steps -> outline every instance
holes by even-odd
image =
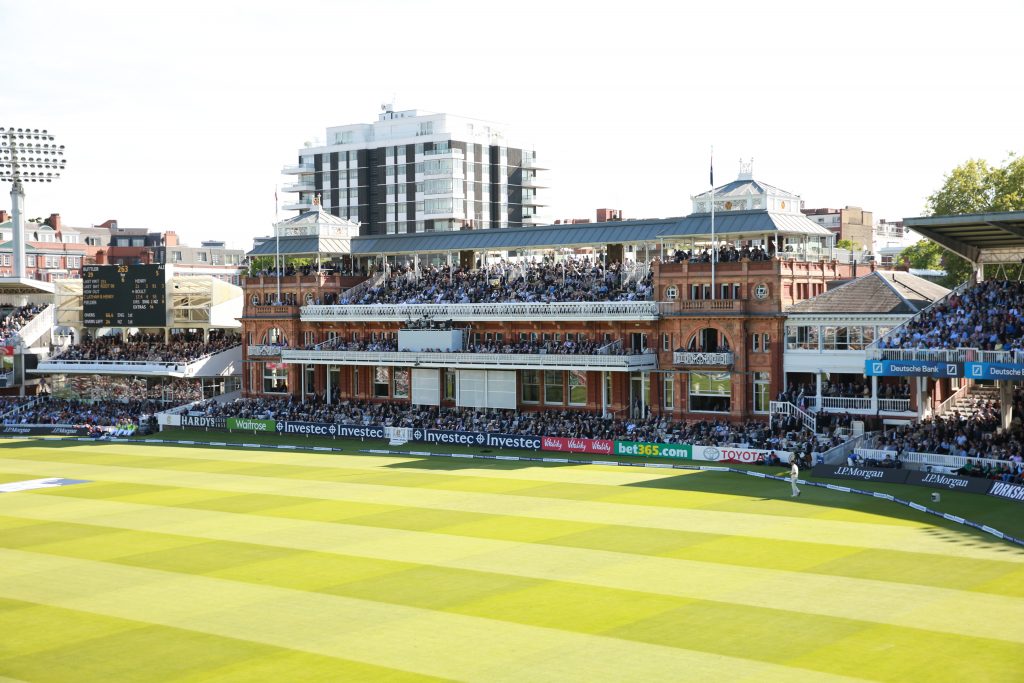
[[[992,385],[973,384],[964,396],[959,397],[954,400],[947,413],[957,412],[961,415],[972,415],[976,413],[978,405],[984,402],[994,401],[998,404],[999,396],[999,391],[997,387]]]

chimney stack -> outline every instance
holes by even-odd
[[[62,226],[61,218],[59,213],[51,213],[49,218],[44,222],[56,231],[59,232]]]
[[[6,222],[11,219],[11,215],[5,210],[0,209],[0,223]]]

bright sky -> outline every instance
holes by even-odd
[[[0,126],[48,128],[69,151],[65,178],[50,186],[29,186],[26,201],[30,218],[58,211],[70,225],[90,225],[115,217],[123,227],[176,230],[190,244],[215,237],[249,249],[252,236],[269,234],[282,165],[294,162],[302,142],[323,137],[328,126],[374,121],[382,103],[504,122],[535,146],[549,172],[549,217],[591,217],[597,207],[622,208],[627,218],[684,215],[691,209],[690,195],[706,190],[709,148],[714,144],[718,184],[735,178],[739,157],[755,157],[754,177],[801,195],[808,207],[858,205],[888,219],[919,215],[946,172],[970,157],[1001,163],[1010,151],[1024,152],[1023,5],[1020,0],[957,2],[687,2],[520,0],[516,2],[397,0],[314,2],[33,2],[0,0]],[[3,184],[0,206],[9,208],[8,185]]]

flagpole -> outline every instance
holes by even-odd
[[[715,231],[715,191],[713,175],[713,144],[711,150],[711,159],[710,174],[709,178],[711,187],[711,247],[712,251],[711,256],[711,299],[715,301],[716,295],[716,269],[717,253]]]
[[[280,252],[278,217],[278,205],[277,186],[275,186],[275,219],[274,226],[276,247],[275,248],[276,291],[276,302],[279,306],[281,302],[281,275]]]

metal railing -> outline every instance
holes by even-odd
[[[949,412],[958,400],[967,396],[970,392],[970,390],[974,383],[973,380],[968,379],[963,381],[963,385],[956,391],[941,403],[934,412],[935,415],[942,416]]]
[[[896,399],[887,399],[883,398],[878,400],[879,408],[880,412],[911,412],[910,399],[908,398]]]
[[[1010,461],[990,458],[979,458],[922,452],[905,452],[899,454],[900,462],[912,469],[923,469],[928,466],[958,469],[966,465],[969,461],[985,465],[999,466],[1010,464]],[[881,449],[859,448],[855,449],[858,456],[882,461],[886,456],[895,459],[896,451]]]
[[[48,304],[28,321],[21,329],[15,333],[25,347],[32,347],[45,335],[47,337],[42,345],[48,346],[50,341],[49,336],[54,325],[55,307],[53,304]]]
[[[508,354],[447,352],[352,351],[338,350],[316,350],[284,349],[281,355],[282,361],[288,363],[355,365],[379,364],[405,366],[459,368],[491,368],[500,367],[511,368],[578,369],[620,371],[634,371],[655,369],[657,365],[657,353],[626,355],[590,354],[548,354],[542,353]]]
[[[947,302],[951,296],[961,294],[971,283],[969,281],[961,284],[944,297],[933,302],[910,318],[890,330],[883,336],[875,340],[867,349],[868,355],[868,359],[882,359],[880,358],[874,358],[870,353],[875,350],[885,350],[878,347],[879,342],[893,337],[898,333],[902,333],[906,327],[922,315],[926,313],[936,306]],[[908,360],[904,358],[898,360]]]
[[[769,406],[771,415],[795,416],[799,419],[804,427],[813,433],[817,432],[815,419],[812,415],[793,404],[787,401],[771,401]]]
[[[345,299],[350,301],[362,297],[365,292],[372,288],[379,286],[384,280],[386,276],[385,271],[381,270],[372,276],[348,289],[342,292],[338,296],[339,299]]]
[[[656,320],[658,316],[658,303],[651,301],[578,302],[526,303],[519,302],[467,304],[382,304],[360,305],[309,305],[302,307],[301,318],[307,322],[325,321],[402,321],[424,317],[446,320],[495,321],[520,320]]]
[[[29,408],[37,402],[40,399],[38,397],[30,400],[26,403],[14,406],[12,409],[0,414],[0,422],[7,419],[7,418],[16,414]]]
[[[734,362],[734,354],[731,352],[681,352],[678,351],[673,353],[673,363],[677,365],[720,366],[731,366]]]
[[[828,450],[821,454],[823,462],[830,465],[844,464],[851,453],[852,453],[874,433],[864,433],[850,438],[838,445]]]

